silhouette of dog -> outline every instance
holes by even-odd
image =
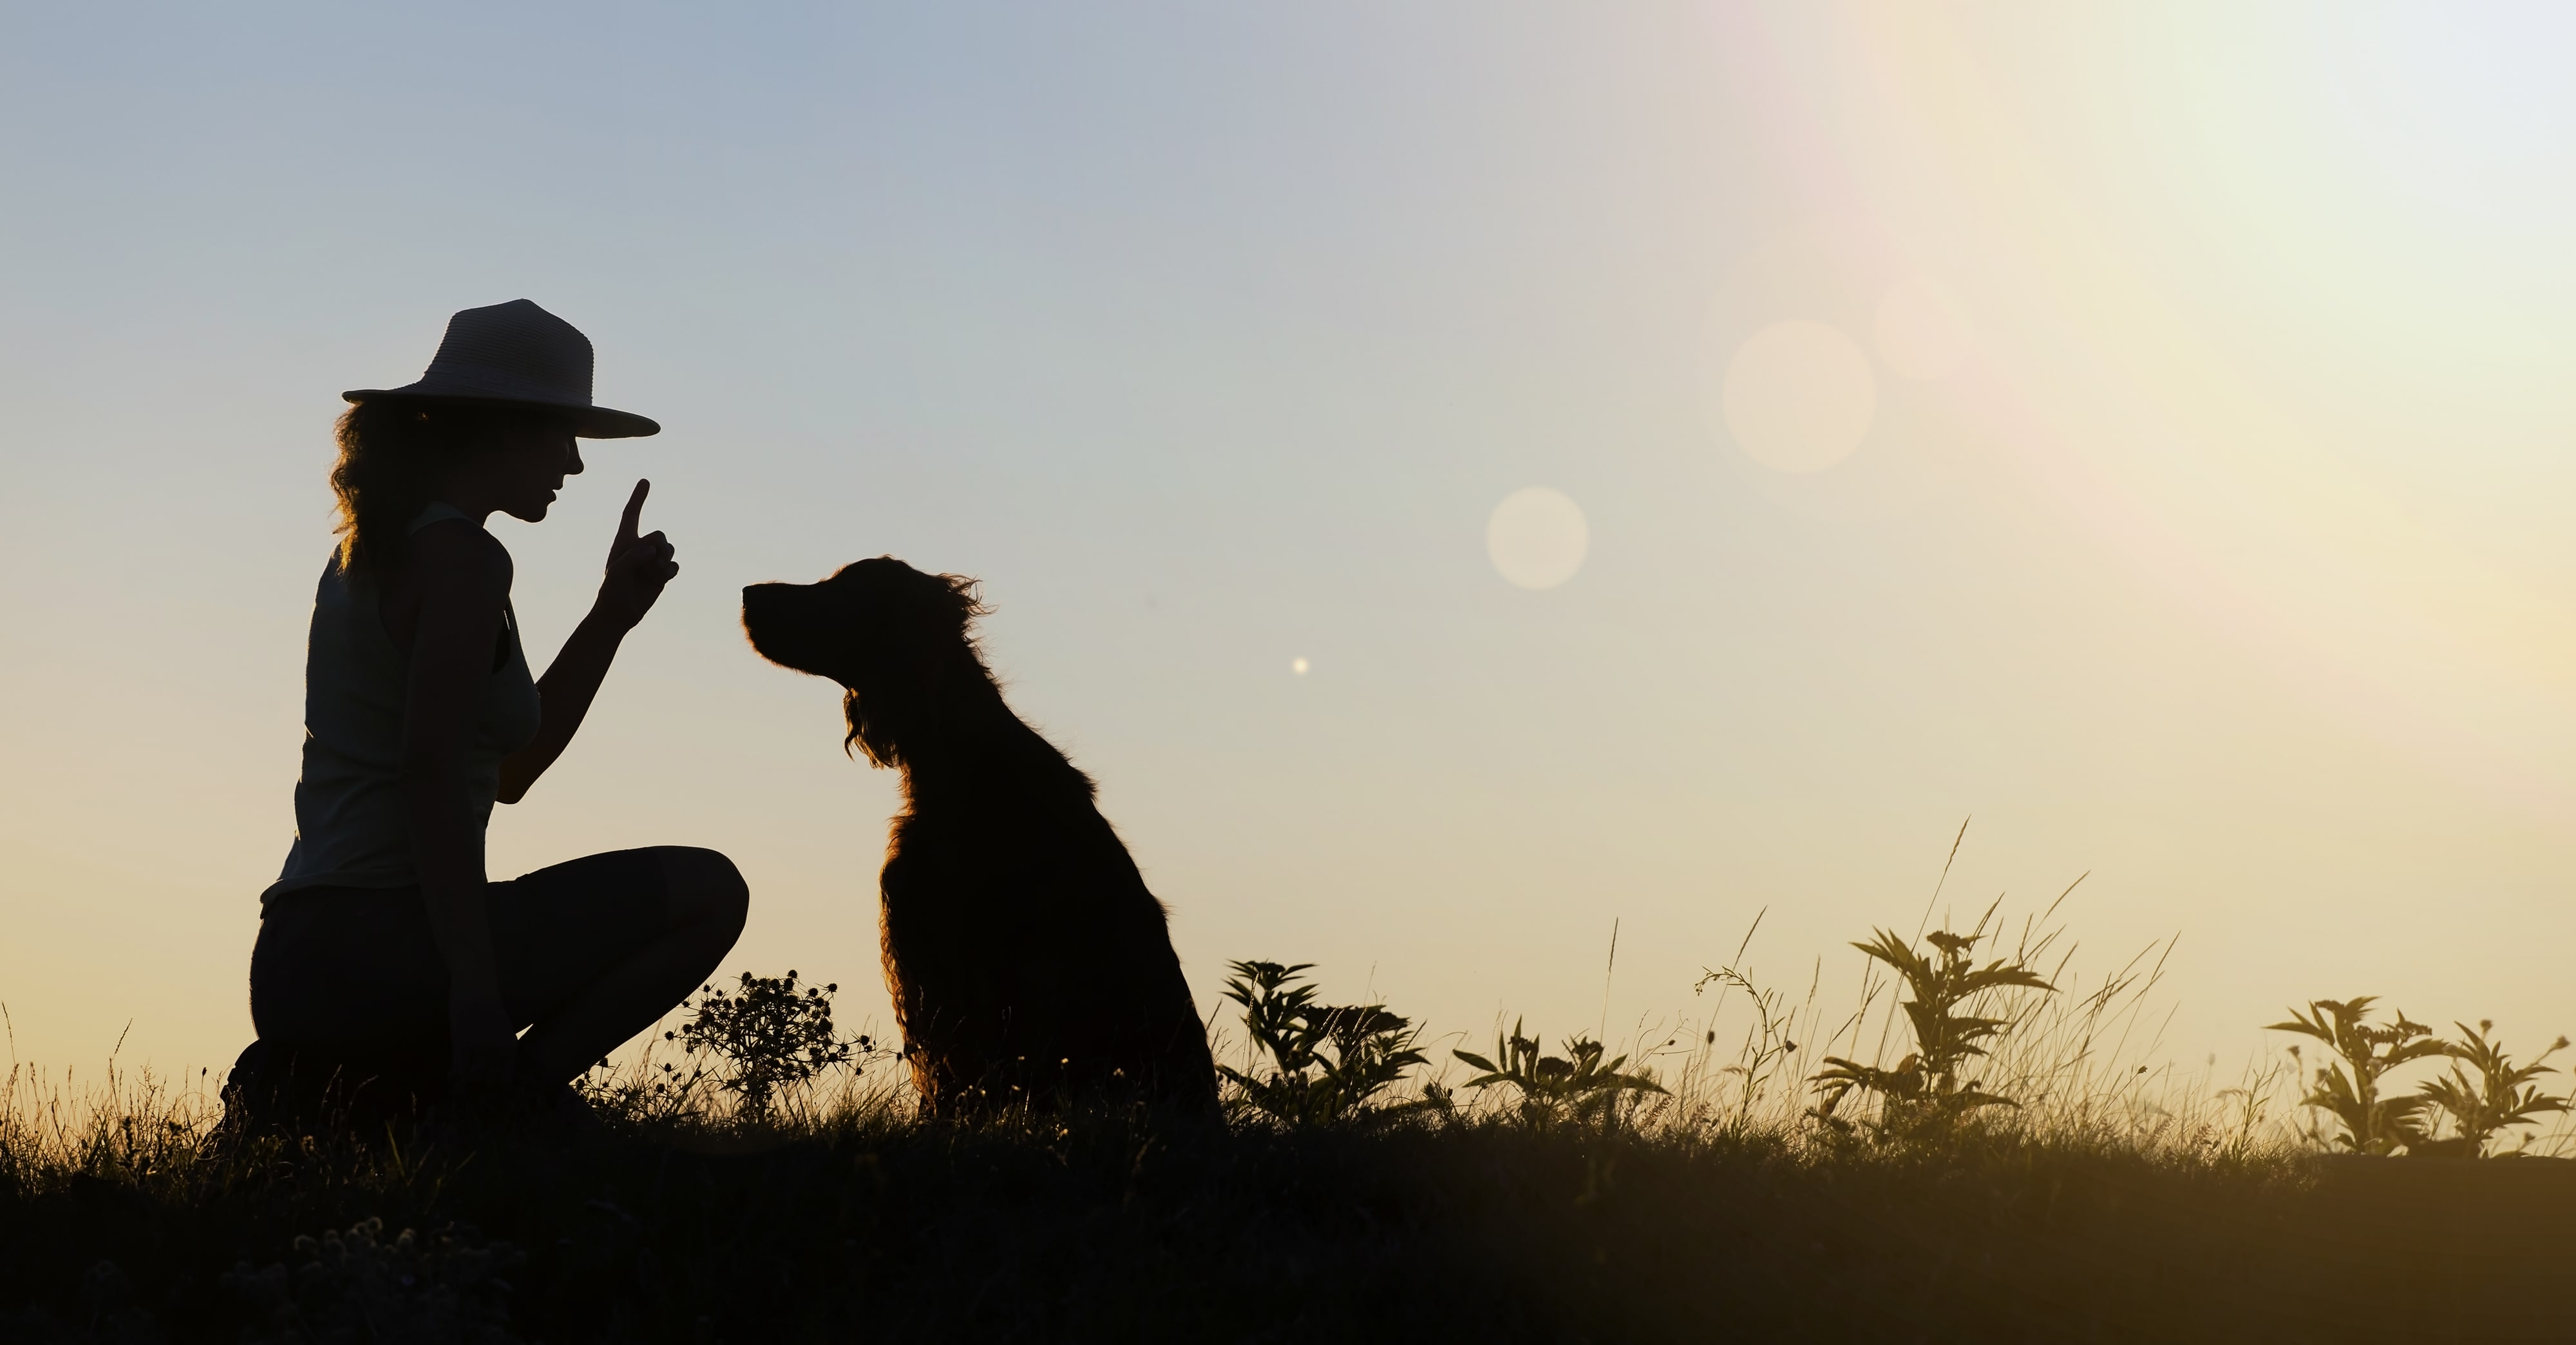
[[[1025,1099],[1041,1107],[1066,1094],[1115,1093],[1198,1111],[1215,1107],[1214,1071],[1200,1021],[1169,940],[1165,913],[1110,824],[1096,809],[1094,783],[1010,710],[972,640],[971,623],[983,613],[971,578],[921,572],[890,556],[856,562],[816,585],[756,584],[743,590],[743,624],[754,650],[775,664],[834,680],[845,688],[848,739],[876,766],[900,770],[905,806],[893,819],[881,880],[882,962],[915,1081],[933,1116],[983,1113]]]

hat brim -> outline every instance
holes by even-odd
[[[576,437],[595,439],[642,437],[658,434],[661,428],[657,421],[637,414],[591,405],[532,399],[461,395],[418,391],[409,388],[352,390],[342,393],[344,400],[353,404],[382,399],[483,406],[539,408],[566,414],[573,420]]]

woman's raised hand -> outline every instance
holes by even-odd
[[[629,628],[640,621],[655,603],[667,582],[678,573],[674,549],[661,530],[638,536],[640,511],[650,489],[650,480],[639,480],[626,506],[606,564],[597,607]]]

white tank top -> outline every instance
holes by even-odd
[[[413,885],[419,879],[399,776],[410,660],[388,636],[380,612],[378,584],[367,572],[344,573],[336,552],[319,580],[308,642],[304,738],[300,778],[294,792],[296,836],[279,879],[262,893],[262,900],[296,889],[321,886],[387,888]],[[534,738],[542,718],[539,693],[526,663],[514,614],[505,598],[502,648],[482,689],[478,718],[466,752],[465,779],[477,868],[482,864],[484,836],[497,792],[499,762]],[[410,532],[464,513],[444,503],[431,503],[412,521]]]

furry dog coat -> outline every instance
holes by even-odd
[[[1214,1108],[1214,1074],[1204,1032],[1168,936],[1165,915],[1112,826],[1096,809],[1093,782],[1010,710],[971,638],[979,608],[971,579],[923,573],[891,557],[857,561],[816,585],[758,584],[744,590],[743,623],[753,647],[766,659],[844,686],[849,745],[902,774],[903,809],[895,816],[880,880],[883,964],[914,1078],[932,1114],[955,1115],[1106,1091],[1194,1109]]]

